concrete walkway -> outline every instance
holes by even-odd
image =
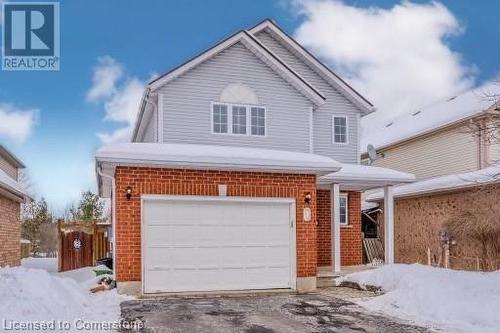
[[[428,329],[411,325],[392,318],[369,312],[349,301],[350,297],[367,296],[360,292],[345,288],[327,288],[318,293],[301,295],[291,294],[261,295],[238,297],[180,298],[145,300],[136,300],[124,302],[121,306],[122,316],[125,320],[134,320],[138,318],[144,322],[145,326],[144,332],[243,332],[247,333],[290,332],[377,332],[392,333],[413,332],[418,333],[429,332]]]

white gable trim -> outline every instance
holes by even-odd
[[[183,74],[187,71],[195,67],[236,43],[240,42],[244,45],[253,53],[265,62],[283,78],[292,85],[309,99],[317,106],[322,105],[326,99],[322,93],[317,90],[304,79],[290,68],[275,55],[251,35],[244,31],[240,31],[206,51],[164,75],[153,81],[149,85],[151,91],[155,91],[167,83]]]
[[[266,29],[270,30],[273,34],[292,47],[300,57],[322,73],[330,84],[337,88],[350,100],[358,106],[359,106],[365,115],[375,111],[374,107],[371,103],[333,72],[325,65],[317,59],[271,20],[267,19],[249,30],[251,34],[255,35],[259,32]]]

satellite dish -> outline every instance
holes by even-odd
[[[370,160],[370,164],[374,162],[375,160],[379,159],[379,158],[384,156],[382,153],[381,156],[378,156],[378,155],[375,148],[372,144],[368,144],[367,146],[367,150],[368,156]]]

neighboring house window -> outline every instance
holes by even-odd
[[[348,143],[348,136],[347,121],[347,117],[345,116],[333,116],[333,143],[339,143],[344,144]]]
[[[230,134],[241,135],[264,136],[266,135],[266,110],[264,107],[256,106],[242,105],[226,103],[212,103],[212,132],[216,134]]]
[[[241,134],[246,135],[247,131],[247,110],[245,106],[232,106],[232,133],[235,134]]]
[[[347,194],[341,194],[340,198],[340,206],[339,204],[340,210],[340,224],[343,225],[347,225],[349,224],[348,215],[348,198]]]
[[[256,135],[265,136],[265,109],[261,107],[252,107],[251,110],[251,133],[252,135]]]
[[[213,104],[213,132],[216,133],[227,133],[228,131],[228,112],[227,105],[221,104]]]

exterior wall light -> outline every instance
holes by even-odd
[[[305,194],[304,200],[305,204],[308,204],[306,205],[310,204],[310,203],[312,199],[312,197],[311,192],[310,194],[309,192]]]
[[[132,189],[129,185],[126,189],[126,197],[129,201],[131,199],[132,195]]]

